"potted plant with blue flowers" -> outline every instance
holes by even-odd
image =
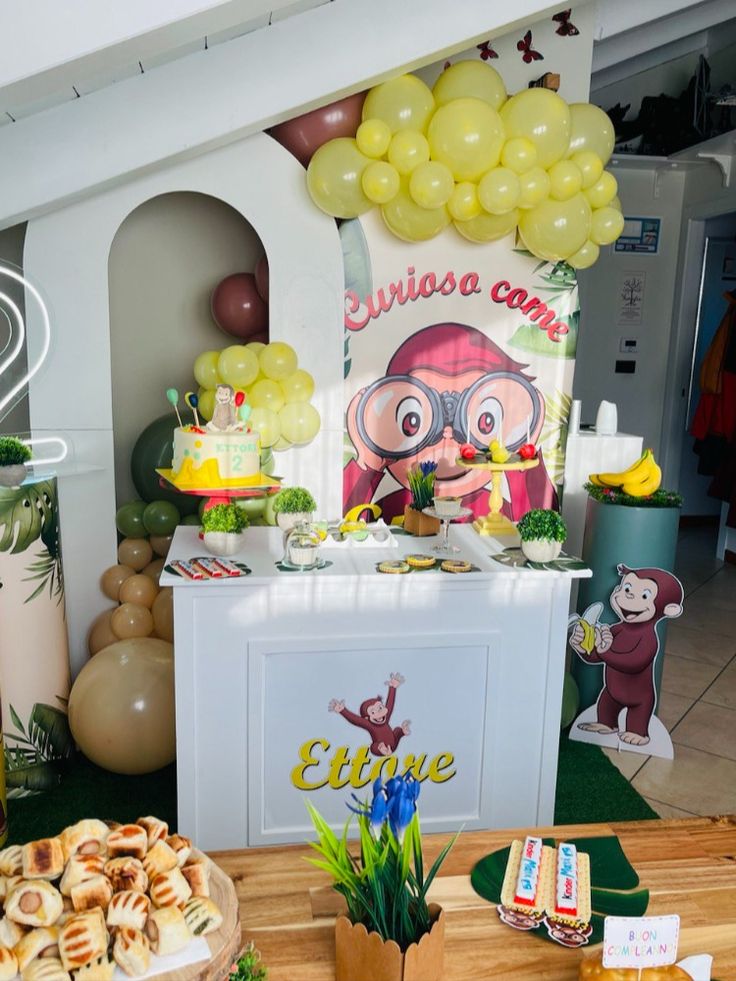
[[[438,464],[434,461],[424,461],[407,470],[407,478],[412,498],[411,503],[406,505],[404,512],[404,528],[408,533],[420,537],[438,534],[440,528],[440,521],[435,517],[423,513],[425,509],[432,507],[433,503],[436,475]]]
[[[310,859],[313,865],[328,872],[334,879],[333,888],[345,898],[348,914],[338,916],[336,923],[336,981],[351,981],[379,977],[388,981],[441,981],[443,974],[444,933],[444,913],[438,905],[427,903],[427,892],[457,836],[448,842],[425,875],[417,802],[421,786],[410,773],[383,782],[380,777],[374,781],[372,801],[358,806],[347,805],[357,815],[360,840],[360,856],[352,854],[347,839],[352,817],[348,818],[341,836],[337,836],[314,807],[306,803],[319,840],[311,844],[321,857]]]

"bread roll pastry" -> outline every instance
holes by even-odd
[[[22,873],[22,846],[18,845],[12,845],[0,851],[0,873],[4,876],[18,875]]]
[[[55,958],[45,958],[32,961],[21,973],[22,981],[71,981],[71,976],[64,968],[61,961]]]
[[[191,896],[191,889],[180,868],[176,867],[158,875],[151,882],[149,892],[152,901],[156,907],[183,906]]]
[[[150,959],[150,949],[148,940],[141,931],[129,926],[123,926],[117,931],[113,948],[113,956],[116,962],[128,976],[135,977],[143,974],[148,970]]]
[[[107,838],[107,851],[110,858],[121,856],[131,856],[142,860],[148,849],[148,840],[146,830],[138,825],[126,824],[110,832]]]
[[[106,861],[104,868],[104,873],[109,879],[115,892],[131,890],[145,892],[148,887],[148,877],[140,860],[129,857],[120,857]]]
[[[78,884],[103,873],[105,862],[103,857],[99,855],[86,855],[78,854],[72,856],[67,862],[59,887],[63,896],[71,896],[71,889]]]
[[[223,919],[222,913],[212,900],[204,897],[192,897],[185,905],[183,910],[186,923],[192,936],[203,936],[215,931],[222,925]]]
[[[170,906],[153,910],[148,918],[146,926],[146,935],[149,940],[153,952],[159,956],[164,956],[174,953],[183,948],[189,943],[191,938],[182,910],[175,906]]]
[[[655,981],[693,981],[691,975],[675,964],[659,967],[642,968],[640,973],[637,968],[603,968],[602,963],[602,951],[585,959],[580,963],[579,974],[581,981],[621,981]]]
[[[111,959],[105,954],[80,968],[74,975],[74,981],[112,981],[115,971],[115,961]]]
[[[209,867],[206,860],[198,860],[185,865],[181,870],[191,889],[192,896],[196,896],[209,897],[210,893],[209,886]]]
[[[156,841],[142,861],[143,867],[151,881],[157,875],[177,867],[178,864],[176,852],[163,840]]]
[[[14,952],[18,962],[18,966],[21,971],[33,960],[40,957],[59,957],[59,930],[56,926],[33,929],[22,937],[14,947]]]
[[[18,962],[14,951],[4,947],[0,947],[0,981],[12,981],[16,976],[18,972]]]
[[[192,846],[191,839],[181,835],[175,834],[167,838],[166,842],[175,853],[177,858],[177,865],[181,868],[186,864],[191,854]]]
[[[169,832],[168,824],[153,816],[148,816],[137,819],[136,823],[146,830],[148,842],[148,849],[152,848],[155,843],[160,840],[166,840]]]
[[[60,931],[59,940],[59,947],[62,963],[67,970],[74,970],[106,954],[109,939],[102,912],[98,909],[93,909],[71,918]]]
[[[150,910],[150,899],[142,893],[135,891],[123,891],[115,894],[110,901],[107,912],[107,927],[126,926],[132,927],[138,930],[143,930]]]
[[[16,923],[33,927],[49,926],[55,923],[63,909],[63,899],[59,891],[47,881],[40,880],[36,881],[24,881],[14,888],[5,905],[6,917]]]
[[[60,877],[64,869],[64,857],[62,847],[59,838],[53,837],[29,842],[22,846],[22,874],[25,879],[43,879],[52,880]]]
[[[23,927],[4,916],[0,921],[0,947],[13,948],[21,939],[25,935],[25,931]]]
[[[61,833],[60,838],[65,861],[69,860],[73,855],[104,855],[106,850],[106,839],[111,831],[104,822],[96,819],[84,819],[68,827]]]
[[[71,888],[71,899],[76,912],[81,912],[98,907],[106,911],[113,894],[113,888],[108,878],[101,874],[78,883]]]
[[[12,891],[20,882],[24,881],[22,875],[6,875],[0,876],[0,901],[5,902]]]

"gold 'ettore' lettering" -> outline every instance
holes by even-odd
[[[299,749],[299,762],[291,772],[291,782],[297,789],[310,791],[327,786],[338,790],[349,786],[354,789],[362,789],[379,777],[385,780],[396,775],[410,772],[418,782],[444,783],[456,775],[454,755],[450,753],[440,753],[428,761],[426,754],[407,754],[401,763],[397,756],[392,755],[373,760],[367,746],[359,747],[354,757],[350,758],[348,746],[338,746],[331,757],[327,756],[332,744],[322,737],[306,741]]]

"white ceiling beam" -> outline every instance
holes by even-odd
[[[703,31],[642,53],[637,56],[615,64],[593,73],[591,77],[591,93],[593,93],[667,62],[675,60],[704,49],[708,40],[708,32]]]
[[[517,0],[512,8],[482,0],[466,0],[451,7],[443,0],[344,0],[327,4],[206,51],[199,52],[0,129],[0,229],[29,218],[175,159],[182,159],[225,144],[337,98],[364,89],[402,71],[410,71],[463,50],[497,33],[515,29],[559,10],[559,0]]]
[[[711,0],[599,0],[598,4],[594,37],[596,41],[602,41],[679,12],[708,5]]]

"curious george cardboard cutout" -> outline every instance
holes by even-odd
[[[488,514],[489,472],[460,467],[456,461],[465,442],[484,452],[498,438],[512,453],[531,440],[539,449],[540,466],[531,470],[503,475],[503,514],[515,521],[531,508],[556,506],[562,477],[577,333],[578,297],[574,273],[567,265],[541,262],[516,246],[513,235],[480,247],[453,235],[407,246],[388,233],[377,216],[369,214],[341,226],[346,276],[345,309],[345,449],[343,479],[344,511],[366,502],[380,505],[387,524],[402,514],[411,497],[407,473],[420,462],[437,461],[436,494],[456,496],[477,516]]]
[[[570,646],[583,661],[590,664],[603,663],[603,687],[595,705],[585,710],[574,723],[570,733],[571,738],[669,758],[674,756],[668,731],[655,716],[656,698],[654,663],[661,647],[656,625],[666,619],[682,615],[684,591],[681,583],[673,574],[661,569],[650,567],[634,569],[620,563],[617,568],[620,580],[611,593],[609,603],[618,621],[612,625],[586,616],[571,618]],[[604,605],[596,604],[598,616]]]

